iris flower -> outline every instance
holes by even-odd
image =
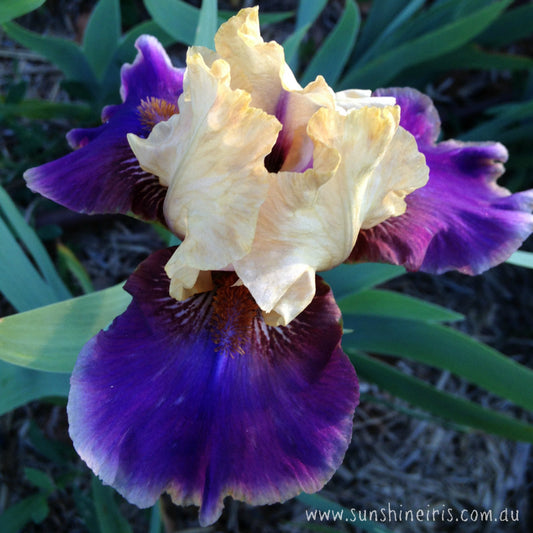
[[[124,285],[133,298],[127,310],[83,347],[72,375],[68,409],[70,435],[80,456],[99,477],[139,507],[151,506],[165,490],[177,504],[199,506],[200,524],[208,526],[220,517],[225,495],[254,504],[273,503],[322,488],[339,466],[351,439],[353,414],[359,398],[355,371],[341,348],[341,316],[329,287],[315,274],[346,261],[384,261],[432,272],[454,269],[474,274],[506,259],[533,230],[532,191],[513,195],[495,184],[508,153],[499,143],[436,142],[440,127],[437,112],[427,97],[412,89],[334,92],[320,76],[303,89],[285,62],[282,47],[260,37],[257,9],[244,9],[218,29],[214,51],[199,47],[188,49],[186,70],[173,68],[161,45],[153,37],[139,37],[136,61],[122,68],[122,104],[104,109],[102,127],[72,131],[68,138],[77,150],[61,159],[30,170],[25,175],[30,188],[81,213],[130,212],[149,220],[158,220],[183,241],[179,247],[158,251],[145,260]]]

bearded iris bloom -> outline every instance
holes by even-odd
[[[137,57],[133,65],[124,65],[121,72],[122,81],[121,88],[122,104],[106,106],[102,112],[102,126],[90,129],[84,128],[71,130],[67,135],[68,142],[75,151],[64,157],[25,172],[25,177],[29,186],[49,198],[75,211],[92,214],[103,213],[126,213],[130,211],[147,220],[164,220],[162,208],[165,192],[158,179],[142,170],[130,149],[126,136],[129,132],[146,137],[157,122],[167,119],[177,112],[177,98],[182,93],[184,69],[174,68],[160,43],[153,37],[145,35],[136,40]]]
[[[458,270],[474,274],[507,258],[533,229],[532,192],[512,195],[495,184],[507,154],[499,143],[436,143],[439,128],[438,115],[428,98],[410,89],[334,92],[321,77],[302,89],[285,62],[281,45],[260,38],[257,9],[244,9],[220,28],[215,39],[216,52],[195,46],[188,51],[186,70],[174,69],[161,46],[151,37],[140,37],[136,62],[122,69],[122,104],[103,110],[104,125],[92,130],[74,130],[69,137],[77,151],[25,173],[30,188],[81,212],[128,212],[163,223],[183,241],[180,247],[158,251],[143,262],[124,286],[133,299],[126,311],[82,348],[72,376],[68,408],[70,432],[76,450],[96,474],[139,507],[151,506],[165,490],[177,504],[198,504],[202,526],[218,520],[227,494],[255,505],[283,501],[303,491],[316,492],[329,480],[341,462],[351,438],[353,413],[358,402],[357,375],[341,347],[341,315],[328,286],[315,274],[346,261],[386,261],[428,271]]]

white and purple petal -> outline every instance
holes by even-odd
[[[104,124],[96,128],[71,130],[66,138],[75,151],[59,159],[26,171],[25,178],[31,189],[75,211],[86,213],[124,213],[131,211],[144,218],[164,220],[162,208],[166,188],[160,185],[158,178],[142,170],[128,144],[126,134],[131,133],[146,137],[157,121],[168,119],[170,114],[177,112],[177,100],[183,89],[184,69],[174,68],[162,46],[154,37],[143,35],[136,40],[138,54],[133,64],[123,66],[121,74],[122,80],[121,93],[124,103],[105,107],[102,113]]]
[[[220,516],[226,495],[257,505],[283,501],[303,491],[317,492],[338,469],[351,438],[353,412],[358,401],[357,380],[352,366],[340,347],[340,313],[326,284],[317,279],[317,293],[310,306],[286,327],[267,327],[259,310],[244,286],[234,285],[234,273],[213,273],[214,289],[179,302],[169,297],[169,282],[163,267],[174,251],[170,249],[154,253],[136,271],[125,286],[134,298],[127,311],[89,342],[81,352],[72,377],[68,409],[71,436],[78,452],[94,472],[138,507],[151,506],[163,491],[168,491],[176,503],[200,505],[200,523],[207,526]]]
[[[504,171],[503,163],[507,160],[507,149],[497,142],[461,142],[453,140],[436,143],[440,130],[440,119],[430,98],[413,89],[396,89],[379,89],[374,94],[378,96],[393,96],[401,109],[400,125],[415,136],[420,151],[425,155],[430,174],[428,184],[406,197],[407,210],[404,214],[361,232],[349,260],[384,262],[404,265],[407,269],[438,273],[455,270],[468,274],[477,274],[507,259],[533,231],[533,190],[512,194],[506,189],[497,185],[496,181]]]

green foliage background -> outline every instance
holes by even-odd
[[[64,273],[75,278],[86,295],[73,298],[72,291],[51,260],[38,235],[21,214],[31,193],[16,186],[24,170],[64,154],[67,143],[49,134],[42,121],[77,127],[97,125],[102,106],[119,101],[120,65],[135,58],[134,41],[142,33],[154,34],[165,46],[212,45],[216,28],[233,13],[218,9],[216,0],[204,0],[199,8],[181,0],[144,0],[145,19],[130,1],[100,0],[95,4],[81,43],[35,32],[16,19],[36,9],[47,10],[44,0],[4,0],[0,5],[0,23],[9,39],[43,56],[62,71],[69,102],[27,99],[27,83],[14,78],[0,98],[1,126],[14,134],[14,147],[1,153],[1,185],[16,192],[12,198],[0,187],[0,291],[18,313],[0,321],[0,412],[5,413],[32,400],[54,398],[62,403],[68,392],[68,377],[82,344],[125,309],[130,297],[118,286],[94,293],[89,277],[71,250],[62,245],[55,249]],[[355,0],[347,0],[332,31],[318,43],[311,32],[327,3],[323,0],[301,0],[294,11],[261,12],[262,25],[291,24],[293,29],[283,42],[287,59],[303,85],[321,73],[335,90],[407,85],[424,90],[443,82],[450,71],[488,80],[497,79],[505,85],[504,101],[483,100],[473,113],[457,117],[450,106],[445,127],[451,135],[466,140],[500,140],[510,149],[508,187],[519,189],[531,186],[533,154],[528,145],[533,137],[533,60],[527,53],[533,44],[526,41],[533,26],[533,4],[516,4],[509,0],[442,0],[430,3],[420,0],[374,0],[363,18]],[[432,416],[453,422],[461,431],[479,430],[533,443],[533,427],[523,421],[443,392],[385,362],[398,356],[449,371],[529,411],[533,411],[533,371],[445,325],[461,319],[461,315],[410,297],[374,287],[405,272],[400,266],[345,264],[324,276],[331,285],[343,312],[346,333],[342,344],[362,377]],[[43,472],[28,469],[27,478],[37,489],[36,494],[6,510],[0,517],[1,532],[19,531],[26,523],[42,521],[48,514],[47,499],[50,494],[65,487],[76,473],[67,455],[52,455],[54,460],[66,465],[63,479],[53,480]],[[82,493],[76,498],[89,530],[104,532],[132,531],[116,506],[113,492],[94,479],[89,503]],[[317,508],[334,505],[318,496],[302,495],[302,501]],[[150,532],[162,530],[157,506],[151,511]],[[532,267],[531,255],[521,252],[511,261]],[[385,531],[382,526],[368,522],[359,526],[366,531]],[[34,433],[35,445],[47,448],[44,436]]]

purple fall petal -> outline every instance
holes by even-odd
[[[176,503],[200,505],[200,524],[211,524],[220,516],[225,495],[256,505],[283,501],[303,491],[316,492],[328,481],[340,464],[351,438],[353,412],[358,401],[357,380],[352,366],[340,347],[340,313],[326,284],[317,279],[317,294],[311,305],[286,328],[267,328],[257,307],[243,286],[232,287],[229,282],[179,303],[168,296],[169,281],[162,269],[174,250],[159,251],[148,258],[130,278],[125,288],[134,296],[130,307],[105,331],[101,332],[83,348],[72,377],[68,409],[71,436],[78,452],[95,473],[140,508],[152,505],[163,491],[168,491]],[[221,279],[230,279],[231,273],[223,273]]]
[[[407,209],[406,213],[360,233],[350,260],[384,262],[403,265],[408,269],[437,273],[455,270],[468,274],[477,274],[507,259],[533,231],[533,190],[513,194],[496,184],[496,180],[504,171],[503,164],[507,159],[507,150],[501,144],[492,142],[466,143],[452,140],[435,144],[441,128],[439,118],[430,98],[413,89],[394,88],[375,91],[375,96],[394,96],[401,109],[401,125],[415,136],[420,151],[425,155],[430,170],[429,183],[406,197]]]
[[[131,211],[146,219],[163,219],[162,206],[166,189],[159,184],[158,178],[141,170],[132,152],[126,138],[127,133],[134,133],[144,137],[148,135],[155,119],[167,119],[165,115],[158,117],[158,111],[177,110],[177,100],[183,89],[183,69],[174,68],[160,43],[154,37],[143,35],[137,39],[136,46],[139,51],[133,65],[123,65],[121,93],[124,103],[105,107],[101,118],[106,122],[97,128],[75,129],[67,134],[67,139],[75,151],[59,159],[26,171],[25,178],[31,189],[75,211],[86,213],[125,213]],[[151,98],[158,104],[142,111],[141,102],[147,102]]]

